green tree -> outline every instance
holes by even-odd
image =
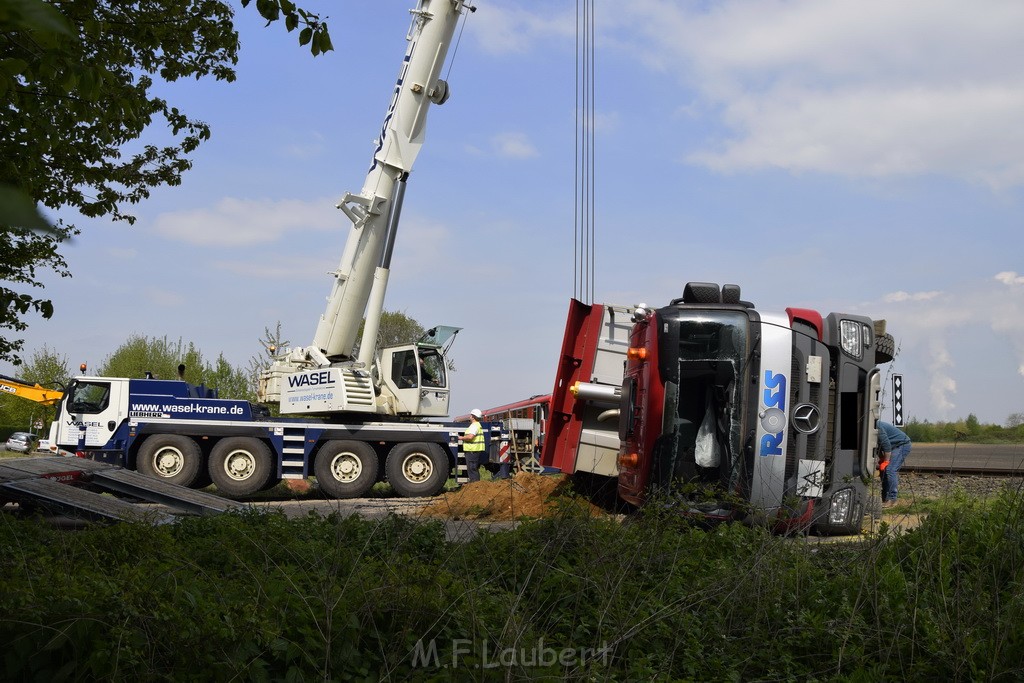
[[[234,398],[256,401],[255,379],[250,372],[241,368],[235,368],[221,353],[211,367],[207,365],[203,377],[203,383],[212,388],[217,389],[219,396],[225,398]]]
[[[383,348],[415,342],[424,334],[424,328],[420,323],[403,312],[384,311],[382,313],[376,340],[376,352]],[[359,329],[357,339],[361,341],[365,319]],[[361,342],[357,342],[353,355],[358,355]]]
[[[216,389],[221,397],[255,400],[250,376],[246,371],[233,367],[221,354],[213,364],[206,361],[201,351],[191,342],[186,343],[182,340],[172,341],[166,337],[154,338],[134,335],[103,361],[96,374],[103,376],[138,378],[149,376],[159,379],[177,379],[181,368],[181,378],[190,383]]]
[[[135,222],[127,207],[148,198],[153,187],[178,185],[200,143],[210,138],[210,127],[150,92],[156,80],[171,82],[187,77],[234,81],[239,45],[231,4],[223,0],[163,0],[157,4],[113,0],[0,0],[0,173],[0,242],[2,259],[0,295],[0,359],[19,363],[23,341],[11,336],[27,327],[23,317],[33,311],[48,319],[53,313],[52,302],[20,291],[41,286],[36,272],[47,267],[67,277],[67,265],[57,250],[61,243],[80,232],[61,217],[51,229],[31,234],[46,224],[36,207],[41,206],[57,213]],[[326,23],[287,0],[257,0],[256,8],[269,24],[281,19],[289,32],[301,27],[298,41],[316,55],[332,49]],[[167,128],[174,143],[162,146],[137,142],[150,127]]]

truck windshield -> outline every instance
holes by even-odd
[[[666,334],[661,337],[661,364],[665,379],[665,428],[658,454],[660,474],[666,479],[719,485],[723,488],[733,489],[740,474],[740,462],[743,410],[743,367],[747,354],[749,321],[746,312],[730,310],[691,310],[680,308],[674,312],[666,311],[664,318]]]
[[[66,405],[69,412],[76,413],[100,413],[109,406],[110,384],[105,382],[79,381],[73,383],[68,392]]]

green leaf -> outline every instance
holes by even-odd
[[[51,224],[43,217],[34,201],[24,192],[10,185],[0,185],[0,225],[12,226],[29,230],[39,230],[48,231],[52,229]]]
[[[42,0],[15,0],[8,2],[4,2],[0,8],[3,12],[0,16],[7,25],[3,30],[8,31],[8,27],[18,30],[24,30],[56,33],[71,37],[75,35],[72,25],[64,15],[49,3]]]
[[[10,76],[24,74],[28,69],[29,65],[27,61],[17,58],[8,58],[6,59],[0,59],[0,72]]]
[[[303,46],[309,44],[313,36],[313,29],[309,27],[305,27],[300,33],[299,38],[299,44]]]
[[[278,20],[280,16],[280,7],[275,0],[257,0],[257,10],[264,18],[268,20],[268,23]]]

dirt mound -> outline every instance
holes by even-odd
[[[569,477],[565,475],[540,475],[521,471],[509,479],[475,482],[464,485],[458,490],[441,495],[421,512],[425,515],[457,519],[478,519],[510,520],[551,516],[567,506],[590,515],[604,514],[602,510],[583,499],[569,494]]]

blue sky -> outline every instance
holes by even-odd
[[[1010,413],[1024,412],[1024,104],[1024,4],[994,0],[980,7],[954,0],[757,0],[706,2],[634,0],[627,4],[598,0],[596,11],[596,303],[665,305],[690,279],[739,283],[745,298],[767,312],[793,306],[885,317],[900,354],[886,370],[904,375],[906,416],[936,421],[967,416],[1002,424]],[[81,219],[82,235],[65,250],[74,278],[45,278],[57,311],[51,321],[34,321],[25,338],[28,352],[44,345],[93,368],[132,334],[192,341],[211,359],[220,353],[239,366],[258,353],[263,329],[281,321],[286,339],[299,346],[310,343],[347,235],[348,221],[333,205],[344,192],[360,190],[404,50],[410,0],[304,0],[301,5],[328,17],[336,51],[314,59],[280,25],[265,29],[252,7],[237,13],[243,45],[236,84],[182,82],[165,88],[165,97],[214,128],[181,187],[161,189],[136,209],[136,226]],[[550,391],[573,281],[575,132],[575,1],[478,0],[461,36],[448,76],[452,99],[431,111],[426,142],[409,182],[386,305],[429,325],[441,323],[464,327],[454,346],[453,415]]]

